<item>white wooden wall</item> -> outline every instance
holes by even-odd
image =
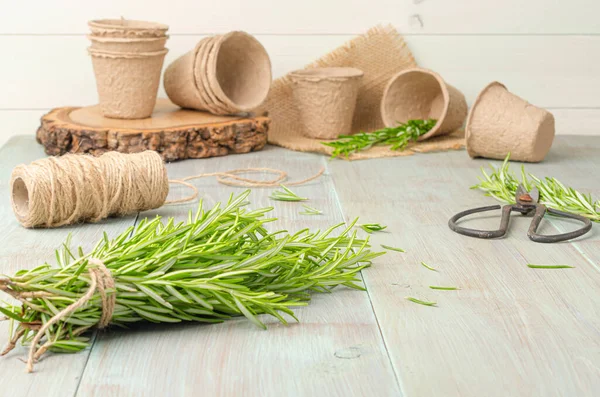
[[[419,64],[440,72],[446,80],[463,91],[471,103],[481,87],[493,80],[500,80],[514,92],[537,105],[549,108],[556,116],[558,134],[600,134],[600,2],[593,0],[308,0],[297,1],[275,0],[35,0],[25,1],[0,0],[0,144],[14,134],[34,134],[40,116],[51,107],[89,105],[96,102],[95,84],[90,60],[87,54],[86,23],[88,19],[121,17],[163,22],[170,26],[167,63],[188,50],[204,35],[242,29],[257,36],[270,53],[276,77],[304,65],[378,23],[391,23],[403,33]]]

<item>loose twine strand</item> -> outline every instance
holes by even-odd
[[[236,187],[277,187],[289,177],[285,171],[269,168],[254,168],[236,169],[224,172],[204,173],[190,176],[180,179],[168,180],[166,168],[159,154],[153,151],[134,154],[124,154],[116,152],[109,152],[99,157],[80,155],[67,155],[60,157],[51,157],[35,161],[28,165],[20,165],[15,168],[11,177],[12,201],[13,209],[18,220],[26,227],[56,227],[81,222],[97,222],[110,216],[119,216],[157,208],[163,205],[184,203],[194,200],[199,194],[198,189],[188,181],[208,177],[215,177],[219,183]],[[169,183],[182,185],[191,189],[193,193],[187,197],[166,201],[169,190]],[[239,176],[246,173],[275,174],[272,179],[262,180]],[[301,181],[287,182],[288,186],[300,185],[311,181],[321,176],[326,169],[322,168],[318,173]]]
[[[264,168],[252,168],[236,169],[224,172],[205,173],[186,177],[181,180],[170,180],[171,183],[178,183],[190,187],[195,190],[195,193],[188,197],[180,199],[166,201],[165,204],[171,204],[188,202],[194,200],[198,194],[198,190],[192,185],[187,183],[187,181],[208,177],[215,177],[218,182],[229,186],[240,187],[274,187],[279,185],[288,178],[287,172],[275,169],[262,167]],[[272,179],[262,180],[252,179],[238,176],[238,174],[246,174],[249,173],[267,173],[279,175]],[[321,176],[324,172],[326,168],[322,167],[317,173],[310,177],[299,181],[285,183],[288,186],[295,186],[307,183]]]
[[[27,363],[27,372],[33,372],[34,363],[45,351],[47,347],[43,346],[39,348],[37,346],[47,330],[53,325],[69,316],[90,301],[97,290],[100,293],[102,313],[96,328],[102,329],[108,326],[113,315],[116,303],[115,283],[110,271],[101,260],[93,258],[88,260],[88,270],[90,277],[90,286],[86,293],[76,301],[55,315],[42,326],[40,327],[31,343]],[[112,290],[110,295],[107,295],[106,289]]]

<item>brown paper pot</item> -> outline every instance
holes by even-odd
[[[90,48],[89,52],[92,58],[100,104],[104,116],[112,118],[127,119],[135,119],[146,118],[150,116],[155,106],[161,71],[165,55],[169,50],[146,53],[122,53],[101,51]]]
[[[95,20],[87,22],[94,36],[115,37],[158,37],[165,36],[168,26],[160,23],[143,21],[120,19],[104,19],[100,20]]]
[[[130,38],[112,37],[108,37],[89,35],[88,37],[91,41],[91,48],[97,50],[113,52],[154,52],[164,49],[168,36],[143,38],[134,37]]]
[[[232,32],[225,35],[219,35],[203,39],[193,50],[185,54],[170,64],[165,72],[164,79],[165,90],[171,101],[182,107],[208,111],[214,114],[225,115],[249,111],[262,104],[268,93],[272,79],[270,59],[264,48],[255,38],[245,32]]]
[[[218,37],[208,56],[206,71],[210,88],[219,101],[224,104],[230,113],[236,113],[250,111],[261,105],[267,97],[272,81],[272,74],[270,58],[264,47],[252,36],[245,32],[235,31]]]
[[[519,97],[509,92],[505,86],[498,82],[492,82],[480,92],[469,113],[466,125],[466,142],[468,154],[472,157],[483,157],[495,159],[504,159],[509,152],[512,160],[531,162],[538,162],[543,160],[552,145],[555,133],[555,123],[553,115],[544,109],[536,107]]]
[[[420,141],[434,136],[448,134],[461,127],[467,115],[467,106],[464,95],[454,87],[448,84],[435,72],[425,69],[416,68],[403,71],[393,77],[385,88],[381,104],[381,114],[384,124],[389,128],[412,119],[436,119],[437,123],[430,131],[419,138]]]
[[[305,136],[320,139],[335,139],[342,134],[350,134],[352,121],[355,108],[360,80],[364,74],[361,70],[355,68],[337,67],[330,68],[318,68],[301,70],[291,73],[290,77],[293,83],[293,93],[303,126]]]

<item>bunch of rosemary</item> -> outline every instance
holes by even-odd
[[[354,135],[340,135],[336,141],[328,142],[322,142],[322,144],[333,148],[332,157],[344,156],[347,158],[351,154],[368,149],[376,145],[390,145],[391,150],[404,150],[410,141],[415,141],[421,136],[430,131],[438,121],[430,118],[429,120],[410,120],[405,123],[400,123],[398,126],[386,128],[369,133],[362,132]]]
[[[103,310],[101,292],[115,295],[116,301],[109,325],[124,327],[137,321],[166,322],[196,321],[212,323],[221,322],[231,316],[243,315],[260,327],[266,328],[256,315],[269,314],[286,324],[283,313],[295,319],[291,308],[307,304],[311,291],[327,292],[339,285],[360,289],[358,272],[385,252],[371,252],[368,239],[358,239],[352,225],[338,224],[324,231],[301,230],[293,234],[284,231],[268,232],[264,225],[276,219],[264,217],[272,208],[245,210],[249,190],[236,197],[232,196],[223,209],[219,203],[209,210],[203,209],[201,202],[196,214],[190,213],[187,222],[175,223],[172,217],[165,223],[159,218],[141,221],[137,227],[131,227],[111,241],[106,235],[89,253],[71,251],[68,240],[56,254],[57,268],[47,264],[0,278],[0,290],[19,300],[22,304],[0,308],[1,313],[18,324],[12,331],[8,351],[20,340],[25,344],[31,344],[35,333],[61,311],[81,298],[90,288],[90,262],[98,260],[105,265],[114,281],[114,288],[95,292],[83,306],[50,326],[38,345],[32,348],[36,359],[46,350],[72,352],[84,349],[89,342],[84,333],[99,323]]]
[[[493,165],[489,165],[492,171],[490,175],[482,169],[483,177],[480,177],[480,183],[471,187],[474,189],[479,189],[500,201],[511,204],[515,204],[515,194],[519,184],[523,184],[526,190],[531,190],[534,186],[540,191],[540,198],[539,202],[551,208],[584,216],[595,222],[600,222],[600,200],[594,201],[590,195],[585,195],[570,187],[567,187],[555,178],[547,177],[544,179],[539,178],[534,175],[525,173],[524,165],[521,168],[521,180],[510,171],[508,163],[510,157],[510,153],[505,159],[501,167],[496,169]]]

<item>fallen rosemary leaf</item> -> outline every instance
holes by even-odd
[[[405,299],[415,303],[427,306],[435,306],[438,304],[435,302],[425,301],[412,297],[405,297]]]
[[[424,262],[422,260],[421,265],[430,270],[435,271],[437,272],[438,270],[428,265]]]
[[[291,202],[305,201],[309,199],[302,197],[299,196],[284,185],[279,185],[285,190],[281,191],[274,191],[269,197],[274,200],[283,201],[293,201]]]
[[[527,173],[522,165],[520,179],[510,171],[508,162],[510,158],[509,153],[499,169],[490,164],[491,174],[489,174],[482,168],[483,176],[479,177],[480,182],[470,188],[484,191],[487,196],[493,197],[499,201],[511,204],[515,204],[515,195],[519,184],[523,185],[529,192],[534,186],[539,190],[540,196],[539,202],[550,208],[584,216],[595,222],[600,222],[600,200],[594,200],[589,194],[585,195],[570,187],[567,187],[555,178],[547,177],[543,179]]]
[[[380,146],[389,145],[391,150],[404,150],[410,141],[415,141],[421,136],[430,131],[436,125],[437,120],[430,119],[428,120],[410,120],[405,123],[399,123],[399,126],[385,128],[369,133],[362,132],[354,135],[340,135],[336,141],[326,142],[322,142],[322,144],[333,148],[332,159],[342,155],[347,158],[352,154],[361,151],[366,150],[374,146]]]
[[[388,227],[377,223],[372,223],[368,224],[363,224],[357,225],[362,228],[365,232],[370,233],[381,231],[387,228]]]
[[[323,211],[316,209],[307,205],[303,204],[303,207],[306,209],[302,212],[300,212],[300,214],[305,215],[319,215],[323,213]]]
[[[106,290],[106,294],[115,294],[116,303],[109,325],[125,327],[134,322],[172,322],[191,321],[217,323],[242,314],[259,327],[265,327],[257,315],[268,314],[285,324],[284,313],[296,320],[292,308],[306,305],[310,298],[310,292],[328,292],[339,285],[361,290],[359,272],[370,265],[373,259],[386,253],[370,251],[369,239],[357,239],[357,231],[352,231],[356,222],[335,225],[322,232],[305,229],[293,234],[282,231],[269,232],[264,225],[276,219],[264,217],[272,208],[248,210],[247,191],[223,204],[218,203],[211,209],[204,209],[201,201],[196,214],[191,212],[186,223],[169,218],[165,223],[160,217],[142,220],[136,227],[130,227],[112,241],[105,235],[88,254],[81,250],[71,251],[67,242],[56,253],[57,267],[52,267],[47,263],[30,270],[20,270],[13,276],[0,277],[0,290],[21,301],[21,305],[0,306],[0,313],[19,325],[11,334],[12,342],[30,344],[40,326],[49,322],[52,315],[81,299],[90,290],[90,259],[100,260],[106,267],[115,282],[115,288]],[[97,325],[104,310],[97,290],[89,301],[67,317],[60,319],[48,328],[39,345],[44,350],[76,352],[89,345],[83,334]]]
[[[430,289],[439,290],[459,290],[461,289],[457,287],[435,286],[429,286]]]
[[[380,246],[385,249],[393,251],[395,251],[403,253],[405,252],[405,250],[400,248],[394,247],[389,246],[381,244]]]
[[[530,268],[541,269],[557,269],[570,268],[574,268],[573,266],[565,265],[540,265],[532,264],[528,264],[526,265]]]

